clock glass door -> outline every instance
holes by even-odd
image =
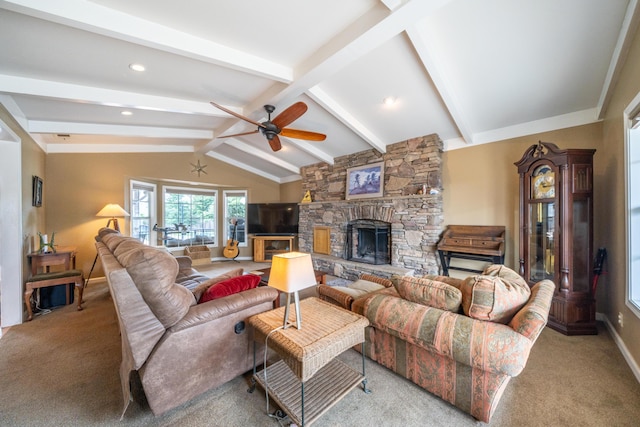
[[[529,236],[528,249],[529,281],[536,282],[545,279],[553,280],[555,268],[556,247],[555,242],[556,238],[555,233],[555,203],[551,202],[534,202],[529,204],[529,222],[528,226]]]

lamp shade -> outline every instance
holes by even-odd
[[[272,256],[272,264],[269,276],[268,285],[286,293],[293,293],[317,284],[310,254],[298,252],[289,252]]]
[[[118,217],[128,217],[131,215],[123,209],[119,204],[107,204],[95,215],[98,217],[107,217],[111,218]]]

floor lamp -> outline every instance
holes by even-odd
[[[272,256],[272,264],[269,276],[268,285],[288,294],[287,298],[283,324],[283,330],[291,323],[288,321],[291,295],[293,292],[295,300],[296,322],[295,327],[301,330],[301,320],[300,305],[298,291],[312,286],[317,284],[310,254],[298,252],[289,252]]]
[[[107,204],[95,215],[98,217],[108,217],[109,219],[106,226],[108,228],[113,222],[113,229],[120,232],[119,224],[117,217],[128,217],[131,215],[126,211],[118,204]],[[84,285],[85,289],[87,286],[93,270],[96,264],[98,257],[97,253],[93,263],[93,264]]]
[[[116,231],[120,232],[120,230],[117,217],[128,217],[131,215],[126,211],[118,204],[107,204],[95,215],[98,217],[106,217],[110,218],[107,223],[106,227],[109,227],[113,221],[113,227]]]

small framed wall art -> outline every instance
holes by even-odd
[[[32,176],[32,206],[38,207],[42,207],[42,202],[43,182],[41,178],[37,176]]]
[[[384,162],[379,162],[357,167],[349,168],[347,170],[346,199],[369,198],[382,197],[383,193],[384,177]]]

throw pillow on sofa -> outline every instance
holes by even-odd
[[[205,291],[215,284],[231,278],[241,276],[244,272],[243,268],[239,268],[224,273],[218,276],[209,279],[201,283],[192,290],[196,301],[200,301],[200,299]]]
[[[251,289],[256,288],[260,281],[260,276],[251,274],[247,274],[222,281],[211,286],[203,293],[198,303],[202,303]]]
[[[524,279],[518,273],[511,269],[501,264],[492,264],[485,268],[481,275],[491,276],[495,276],[500,277],[507,280],[512,283],[516,284],[527,289],[529,289],[528,285]]]
[[[484,271],[492,275],[482,274],[466,278],[461,286],[463,311],[468,316],[476,319],[496,322],[506,324],[526,303],[530,296],[530,289],[524,280],[516,273],[503,266],[496,267],[492,266]]]
[[[462,294],[460,290],[448,284],[426,278],[422,278],[406,276],[392,278],[399,294],[402,298],[415,303],[453,312],[458,312],[460,308],[462,299]]]

